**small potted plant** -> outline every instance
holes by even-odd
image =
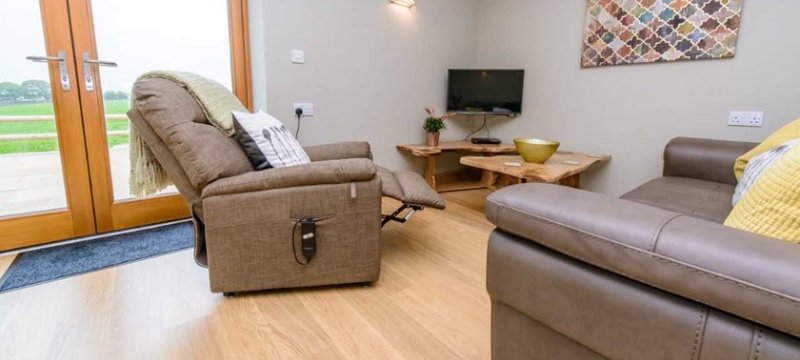
[[[426,132],[427,137],[426,146],[439,146],[440,131],[446,129],[445,120],[454,116],[454,114],[447,114],[437,117],[435,110],[431,107],[427,107],[424,109],[428,116],[424,122],[423,128]]]

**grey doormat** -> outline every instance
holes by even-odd
[[[0,293],[35,285],[141,260],[186,249],[193,247],[194,237],[191,223],[185,222],[176,224],[128,233],[115,235],[104,238],[37,250],[19,254],[0,280]]]

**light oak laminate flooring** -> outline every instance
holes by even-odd
[[[485,270],[487,239],[493,228],[486,220],[483,212],[488,190],[444,194],[449,206],[446,211],[426,210],[419,213],[407,224],[389,224],[382,232],[382,271],[380,280],[370,287],[354,285],[295,290],[282,290],[239,295],[230,299],[209,291],[207,271],[194,263],[190,250],[49,283],[0,295],[0,359],[396,359],[490,359],[490,301],[485,289]],[[13,256],[0,257],[0,275],[6,270]],[[398,206],[397,202],[385,199],[384,213]]]

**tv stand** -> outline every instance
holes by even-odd
[[[440,143],[439,146],[433,147],[422,144],[397,145],[398,150],[410,153],[413,156],[426,158],[426,162],[424,176],[429,185],[439,192],[444,192],[479,189],[486,188],[489,181],[493,181],[494,177],[494,173],[490,171],[483,171],[481,180],[466,180],[455,177],[443,175],[437,180],[436,168],[438,157],[445,152],[452,152],[468,154],[481,154],[485,156],[491,156],[507,154],[517,154],[516,146],[507,144],[474,144],[469,141],[445,141]]]
[[[510,113],[506,113],[502,114],[498,113],[471,113],[471,115],[483,115],[483,120],[482,124],[479,128],[468,135],[465,139],[466,141],[470,141],[474,144],[480,145],[484,145],[489,144],[494,145],[501,144],[501,140],[496,138],[491,137],[488,120],[495,117],[504,116],[512,117],[516,114]],[[479,132],[485,128],[488,137],[472,137]]]

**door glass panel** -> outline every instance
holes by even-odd
[[[27,56],[46,56],[46,51],[39,1],[3,1],[0,5],[0,44],[3,50],[0,59],[0,217],[63,208],[67,206],[61,159],[48,65],[25,60]]]
[[[101,67],[101,86],[103,91],[114,194],[116,200],[131,198],[128,185],[130,168],[129,155],[128,119],[125,114],[129,108],[131,88],[137,77],[146,72],[154,70],[173,70],[188,71],[211,78],[231,89],[232,73],[227,0],[93,0],[92,5],[97,51],[101,60],[114,61],[120,65],[115,68]],[[164,192],[175,192],[174,186]]]

